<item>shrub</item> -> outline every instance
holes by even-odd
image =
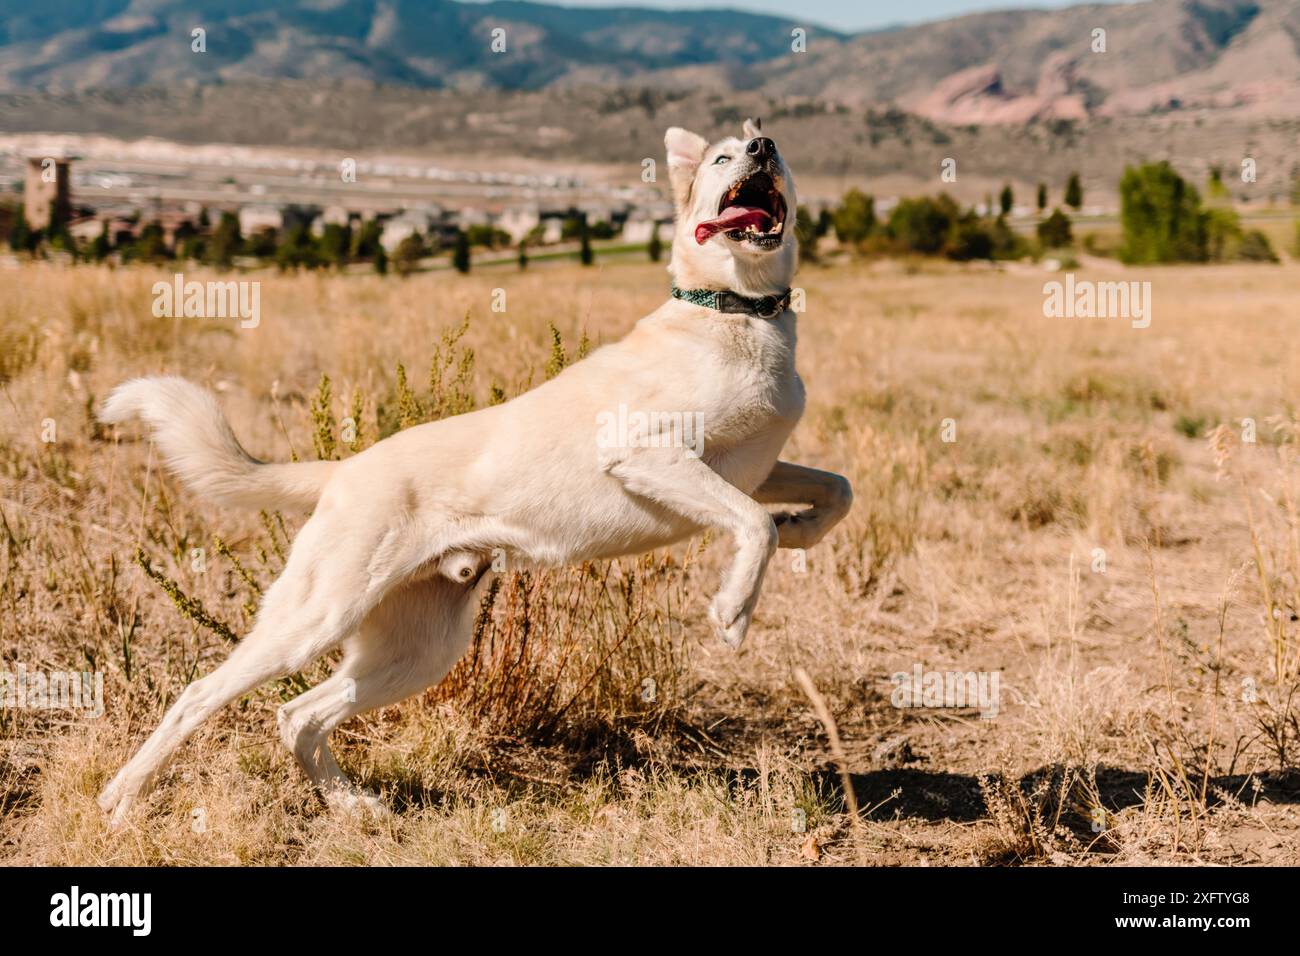
[[[219,221],[205,249],[207,260],[212,264],[222,268],[229,268],[232,264],[234,256],[241,252],[242,240],[238,218],[232,213],[227,211],[222,213]]]
[[[1242,235],[1240,245],[1237,252],[1237,257],[1244,261],[1270,262],[1275,263],[1280,261],[1267,236],[1261,230],[1249,230]]]
[[[1044,249],[1055,248],[1067,248],[1073,245],[1073,239],[1070,219],[1058,208],[1037,226],[1037,234],[1041,245]]]
[[[1204,211],[1206,254],[1207,258],[1213,261],[1224,261],[1235,257],[1243,235],[1238,215],[1230,208],[1224,207],[1216,207]]]
[[[992,259],[994,246],[991,228],[987,221],[970,214],[957,223],[954,229],[946,251],[949,258],[961,261],[977,259]]]
[[[1126,169],[1120,183],[1121,205],[1121,222],[1124,238],[1120,251],[1120,260],[1129,263],[1204,261],[1206,257],[1206,227],[1197,190],[1181,178],[1166,161]]]
[[[818,236],[817,231],[817,223],[812,217],[807,207],[802,205],[797,208],[795,227],[795,231],[801,258],[810,261],[816,261]],[[658,260],[656,256],[652,255],[652,259]]]
[[[319,254],[323,263],[333,266],[338,267],[346,263],[351,245],[351,232],[349,227],[335,223],[330,223],[325,225],[318,242]]]
[[[891,213],[887,227],[888,234],[903,250],[927,254],[937,254],[945,248],[954,227],[960,216],[956,203],[945,194],[936,198],[924,197],[901,200]]]
[[[874,210],[874,198],[863,193],[857,189],[850,189],[844,196],[840,205],[831,213],[831,223],[840,242],[847,244],[856,244],[867,238],[876,228],[877,222]]]
[[[413,233],[403,239],[394,251],[392,260],[395,272],[400,276],[404,277],[410,275],[415,269],[420,259],[426,255],[427,251],[425,244],[418,233]]]

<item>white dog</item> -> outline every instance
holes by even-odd
[[[808,548],[848,512],[852,492],[844,477],[777,460],[804,407],[804,388],[795,369],[795,314],[787,306],[796,260],[794,183],[773,142],[748,121],[743,136],[713,143],[677,127],[665,136],[677,220],[672,252],[673,295],[616,344],[606,345],[537,388],[506,403],[404,430],[342,462],[262,464],[242,449],[210,393],[176,377],[126,381],[108,397],[101,419],[117,424],[137,415],[149,424],[169,468],[198,493],[221,503],[262,508],[312,510],[279,577],[265,594],[255,625],[219,668],[187,687],[143,746],[104,789],[98,803],[119,823],[179,746],[218,709],[267,681],[302,668],[341,643],[345,656],[332,676],[279,710],[281,738],[331,805],[377,805],[375,797],[352,790],[326,744],[332,729],[353,715],[400,701],[440,681],[467,646],[480,583],[497,549],[517,568],[645,553],[712,527],[731,533],[735,554],[708,611],[712,626],[727,645],[739,646],[749,627],[768,560],[776,547]],[[618,409],[629,426],[618,442],[597,439],[598,427]],[[679,433],[685,421],[703,423],[703,446]],[[763,504],[804,506],[773,514]]]

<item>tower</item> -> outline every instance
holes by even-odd
[[[70,215],[70,168],[72,157],[64,155],[30,155],[28,159],[23,203],[24,217],[30,229],[47,231],[66,225]]]

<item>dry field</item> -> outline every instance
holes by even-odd
[[[892,263],[805,268],[800,360],[810,405],[785,457],[848,474],[857,491],[853,514],[808,556],[778,552],[747,644],[736,654],[714,643],[702,614],[719,572],[716,540],[637,560],[500,579],[480,615],[472,655],[435,691],[347,723],[333,737],[343,768],[384,795],[393,812],[381,818],[330,815],[314,797],[276,735],[275,708],[330,665],[263,688],[225,711],[182,749],[156,792],[123,832],[110,832],[92,798],[189,680],[213,668],[242,633],[301,516],[244,514],[211,508],[161,472],[135,427],[115,439],[92,423],[91,410],[126,375],[176,371],[215,388],[244,443],[262,457],[348,456],[394,428],[517,393],[590,345],[617,338],[666,294],[662,267],[634,263],[392,277],[262,276],[262,324],[152,317],[150,285],[172,270],[29,267],[0,272],[0,670],[102,672],[105,713],[0,708],[0,860],[10,864],[1055,864],[1300,863],[1300,623],[1298,265],[1127,270],[1088,263],[1080,277],[1151,280],[1155,314],[1146,330],[1119,319],[1044,319],[1041,270]],[[996,716],[967,707],[895,708],[891,675],[915,669],[1000,676]],[[508,312],[491,311],[495,287],[506,288]]]

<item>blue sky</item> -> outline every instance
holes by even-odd
[[[561,6],[634,6],[666,9],[715,8],[737,8],[798,19],[802,18],[847,32],[899,24],[936,20],[983,10],[1024,8],[1043,9],[1078,5],[1081,0],[902,0],[762,0],[561,0]],[[1091,2],[1114,2],[1114,0],[1091,0]]]

